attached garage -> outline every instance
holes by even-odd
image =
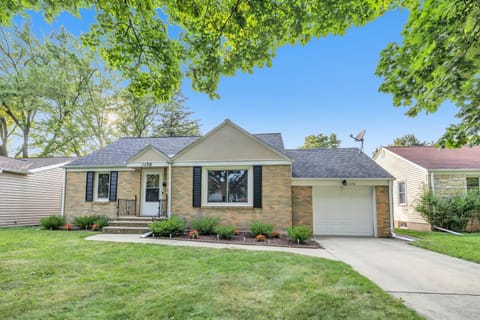
[[[314,186],[312,192],[313,222],[313,233],[316,235],[334,235],[357,236],[374,236],[374,223],[375,219],[373,186]]]
[[[337,149],[309,149],[287,150],[287,154],[292,160],[292,225],[307,225],[311,227],[314,235],[327,236],[363,236],[386,237],[391,236],[391,188],[393,177],[362,152],[355,148],[341,148]]]

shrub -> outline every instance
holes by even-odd
[[[155,236],[166,237],[171,236],[169,235],[175,236],[184,233],[185,229],[185,224],[184,220],[176,216],[172,216],[168,219],[152,222],[149,226]]]
[[[41,218],[40,220],[40,224],[43,228],[51,230],[57,230],[61,228],[65,223],[65,217],[53,215],[50,216]]]
[[[215,233],[215,229],[219,224],[219,220],[214,218],[208,217],[199,217],[191,220],[190,224],[192,229],[194,229],[198,231],[200,235],[214,235]]]
[[[222,239],[231,239],[235,233],[235,227],[231,226],[217,226],[215,229],[215,231],[221,240]]]
[[[480,196],[477,194],[472,192],[465,194],[460,194],[449,197],[439,197],[430,191],[425,191],[421,196],[415,209],[422,214],[422,215],[432,226],[436,226],[456,231],[465,231],[468,223],[471,219],[477,215],[480,209]]]
[[[73,224],[81,229],[86,229],[84,230],[90,229],[95,222],[95,217],[97,216],[77,216],[79,217],[75,217],[72,222]]]
[[[300,226],[295,226],[287,229],[287,233],[290,240],[296,242],[303,243],[303,242],[311,237],[312,233],[309,226],[304,225],[298,225]]]
[[[92,229],[97,230],[101,230],[104,228],[102,227],[108,226],[109,222],[109,218],[106,216],[93,216],[95,217],[94,222],[92,225]],[[95,228],[93,228],[94,224],[95,226]]]
[[[270,237],[272,233],[274,228],[273,224],[266,224],[260,221],[254,221],[250,226],[250,230],[253,236],[255,237],[260,234],[266,236],[266,237]]]
[[[262,234],[258,234],[255,238],[257,242],[262,242],[266,241],[266,236]]]

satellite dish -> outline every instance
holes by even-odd
[[[367,130],[363,129],[355,136],[354,137],[352,133],[350,136],[352,138],[357,142],[361,142],[360,154],[363,150],[364,142],[364,138],[366,131]]]

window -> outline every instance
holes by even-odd
[[[398,182],[398,198],[399,204],[403,205],[406,204],[406,187],[405,182]]]
[[[478,194],[480,190],[479,185],[480,187],[479,181],[479,177],[467,177],[466,179],[467,191],[470,192],[474,192]]]
[[[204,168],[204,179],[206,186],[202,189],[205,190],[204,201],[209,205],[233,205],[239,206],[252,205],[253,191],[252,180],[252,171],[248,168],[230,168],[228,169]]]
[[[146,177],[145,201],[148,202],[157,202],[159,201],[160,191],[160,175],[158,174],[147,174]]]
[[[97,173],[96,176],[96,189],[95,187],[96,195],[96,200],[107,201],[109,200],[110,178],[110,174],[108,173]]]

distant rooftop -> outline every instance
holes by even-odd
[[[480,169],[480,146],[472,147],[464,147],[456,149],[448,149],[444,148],[442,149],[432,146],[415,146],[413,147],[384,147],[388,150],[426,169]]]
[[[0,170],[5,171],[20,173],[27,173],[31,170],[49,166],[64,163],[71,162],[77,158],[71,157],[62,157],[40,158],[13,158],[0,156]]]

